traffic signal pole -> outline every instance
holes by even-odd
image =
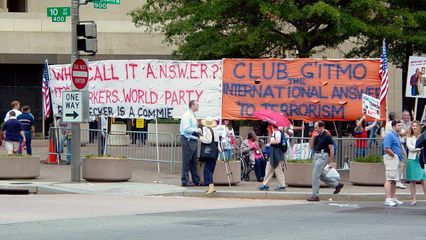
[[[71,181],[76,182],[81,182],[81,166],[80,168],[81,163],[80,154],[81,140],[80,123],[71,123]],[[77,25],[79,22],[79,0],[71,0],[71,48],[72,46],[71,53],[71,64],[80,57],[79,52],[77,46]],[[76,88],[72,85],[71,83],[72,88]],[[73,89],[71,90],[77,90]]]

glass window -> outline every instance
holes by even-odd
[[[27,12],[27,0],[8,0],[7,3],[7,7],[9,12]]]

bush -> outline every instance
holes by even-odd
[[[376,155],[368,155],[370,156],[360,157],[356,158],[351,161],[357,162],[372,163],[379,163],[383,162],[382,156]]]
[[[290,163],[313,163],[313,159],[304,159],[300,160],[288,160],[285,162]]]

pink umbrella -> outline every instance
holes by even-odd
[[[283,115],[282,113],[271,110],[262,109],[262,110],[255,111],[253,114],[253,117],[257,118],[257,119],[265,121],[278,127],[289,127],[291,124],[288,118]]]

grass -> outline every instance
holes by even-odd
[[[301,160],[287,160],[287,163],[313,163],[313,159],[303,159]]]
[[[377,155],[368,155],[370,156],[360,157],[356,158],[351,161],[357,162],[370,163],[382,163],[383,161],[381,156]]]

